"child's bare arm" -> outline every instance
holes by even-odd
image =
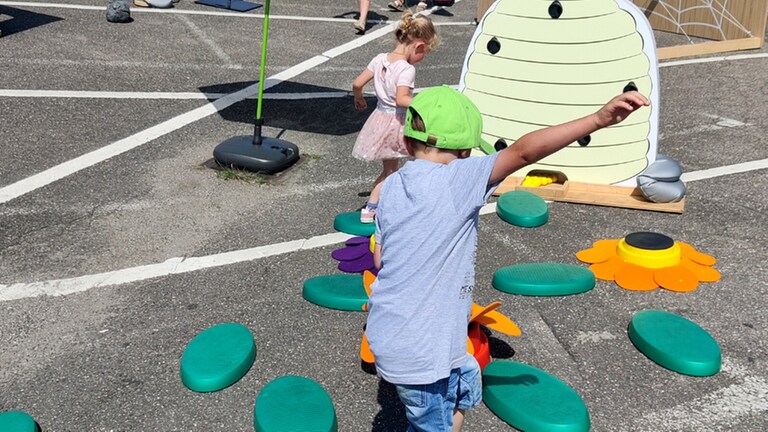
[[[380,244],[376,244],[374,247],[374,265],[377,269],[381,269],[381,256],[382,248]]]
[[[625,119],[634,111],[650,104],[647,98],[637,92],[633,91],[616,96],[597,112],[573,121],[528,133],[500,152],[495,163],[489,180],[489,184],[495,183],[502,180],[510,174],[551,154],[565,147],[571,143],[602,128],[621,122]]]
[[[407,86],[398,86],[396,90],[396,105],[401,108],[405,108],[409,107],[413,98],[411,95],[411,88]]]
[[[366,68],[360,74],[353,82],[353,91],[355,107],[358,109],[363,110],[367,108],[367,103],[363,95],[363,89],[367,83],[371,81],[374,76],[372,71]]]

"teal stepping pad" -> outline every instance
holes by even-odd
[[[302,294],[305,299],[310,302],[327,308],[351,311],[362,311],[362,307],[369,299],[364,287],[363,278],[362,274],[335,274],[329,275],[319,276],[306,280],[304,284]]]
[[[180,371],[181,379],[185,386],[194,391],[201,392],[211,392],[220,390],[234,384],[246,374],[254,362],[256,355],[256,348],[253,336],[249,329],[239,323],[223,323],[211,327],[197,334],[188,344],[182,356]]]
[[[273,380],[264,387],[256,399],[254,410],[254,427],[257,432],[334,432],[338,429],[336,414],[331,398],[319,384],[305,377],[290,375],[286,375]]]
[[[500,360],[489,363],[485,368],[482,375],[483,389],[483,400],[491,411],[514,428],[528,432],[587,432],[591,424],[588,411],[582,398],[569,386],[554,376],[540,369],[514,361]]]
[[[345,233],[357,236],[364,236],[369,237],[375,233],[375,223],[364,223],[360,222],[360,212],[348,212],[346,213],[341,213],[335,217],[333,226],[335,230]]]
[[[532,296],[557,296],[577,294],[591,290],[595,285],[595,277],[593,272],[586,268],[570,264],[556,263],[522,263],[499,268],[493,275],[492,284],[496,289],[507,293]]]
[[[548,220],[548,207],[546,202],[540,197],[532,193],[525,191],[510,191],[503,194],[498,198],[496,208],[497,215],[503,220],[513,225],[524,227],[536,227],[545,224]]]
[[[26,413],[21,411],[8,411],[4,412],[0,412],[0,431],[5,432],[38,432],[41,430],[33,418],[33,417]]]
[[[685,375],[696,376],[710,376],[716,374],[721,369],[721,350],[715,339],[706,331],[694,322],[675,314],[658,310],[645,310],[636,313],[632,318],[628,327],[628,336],[637,349],[653,361],[666,368]]]

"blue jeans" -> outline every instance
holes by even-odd
[[[395,385],[400,399],[406,408],[406,416],[410,425],[407,432],[450,432],[452,428],[454,409],[465,410],[478,406],[482,399],[481,372],[477,362],[471,355],[467,355],[467,362],[464,366],[452,370],[449,377],[442,379],[430,384],[420,385]]]

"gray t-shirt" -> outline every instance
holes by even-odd
[[[386,380],[394,384],[429,384],[449,376],[451,369],[462,366],[467,352],[467,326],[471,312],[479,211],[496,187],[487,184],[497,155],[456,160],[446,165],[418,159],[407,163],[384,181],[376,216],[376,240],[382,247],[382,267],[372,288],[366,331],[371,350],[375,354],[377,371]]]

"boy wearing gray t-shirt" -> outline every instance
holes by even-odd
[[[375,263],[380,270],[371,290],[366,333],[379,375],[394,385],[405,407],[410,431],[457,431],[461,429],[464,411],[481,402],[480,368],[474,358],[467,353],[467,329],[471,311],[479,211],[500,181],[512,173],[599,129],[620,122],[636,109],[649,105],[648,99],[636,92],[628,92],[616,97],[594,114],[563,124],[526,134],[505,150],[483,157],[468,158],[472,148],[494,149],[481,138],[482,120],[480,112],[466,96],[447,86],[429,88],[417,95],[407,111],[404,132],[408,149],[415,158],[384,181],[376,217]]]

